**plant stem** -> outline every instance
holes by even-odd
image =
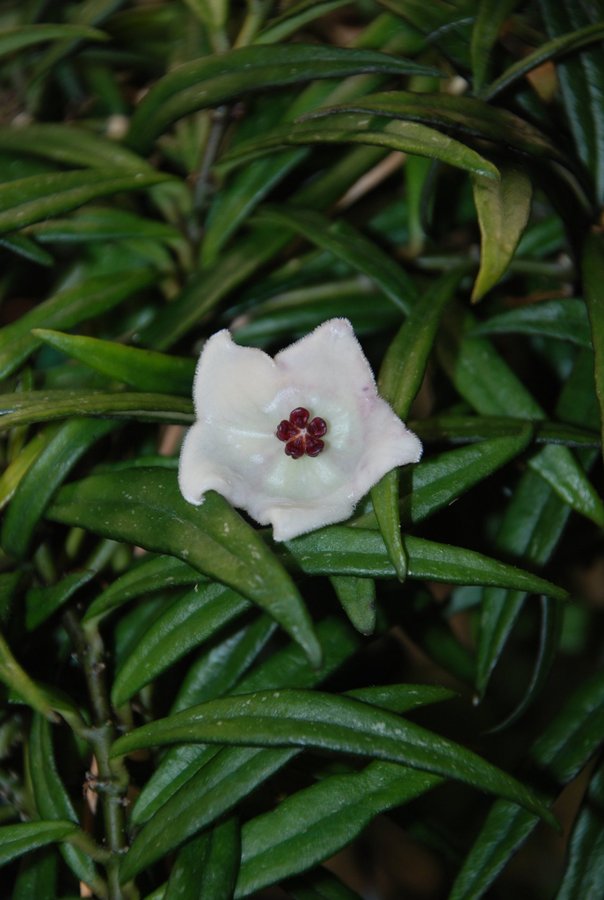
[[[105,863],[108,887],[108,900],[133,900],[138,895],[134,885],[121,885],[119,878],[119,859],[127,848],[124,812],[124,801],[128,785],[128,774],[121,760],[111,760],[110,748],[116,737],[116,733],[106,685],[103,641],[94,623],[83,628],[73,610],[64,615],[65,625],[73,642],[84,673],[91,702],[94,725],[88,731],[87,737],[94,750],[99,774],[97,789],[101,799],[107,844],[110,854]]]

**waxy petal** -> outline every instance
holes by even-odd
[[[179,481],[182,493],[189,502],[200,504],[206,491],[213,488],[264,526],[272,523],[275,540],[282,541],[349,517],[359,499],[391,468],[420,460],[421,444],[378,395],[373,374],[348,320],[333,318],[276,355],[274,360],[261,350],[237,346],[226,329],[209,338],[201,354],[195,378],[194,395],[197,420],[185,438],[180,458]],[[276,434],[281,422],[291,422],[292,412],[295,422],[326,420],[325,440],[311,437],[308,444],[295,438],[286,445]],[[305,446],[316,456],[304,453]],[[300,412],[309,411],[308,420]]]

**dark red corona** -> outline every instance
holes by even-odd
[[[277,438],[285,443],[284,453],[294,459],[300,458],[305,454],[311,457],[317,457],[325,447],[322,437],[327,433],[327,424],[321,417],[314,417],[311,421],[309,411],[301,406],[290,411],[289,420],[282,420],[277,427],[276,434]]]

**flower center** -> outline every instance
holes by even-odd
[[[276,430],[276,437],[285,443],[284,453],[294,459],[298,459],[305,454],[311,457],[317,457],[324,448],[324,442],[320,439],[327,433],[327,424],[321,417],[315,417],[310,420],[310,412],[301,406],[292,410],[289,416],[289,420],[282,420]]]

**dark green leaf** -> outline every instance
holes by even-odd
[[[63,424],[51,439],[21,480],[4,519],[1,535],[2,546],[9,554],[19,557],[26,555],[36,527],[54,493],[85,452],[113,429],[115,425],[110,422],[85,420],[74,418]],[[38,616],[34,614],[35,623],[39,624]]]
[[[77,591],[91,580],[96,573],[92,570],[85,570],[68,574],[55,585],[40,587],[35,587],[29,590],[26,596],[25,624],[28,630],[33,630],[39,627],[74,595]]]
[[[565,871],[555,900],[583,900],[583,898],[597,897],[604,879],[604,831],[602,827],[602,810],[604,806],[604,770],[601,763],[590,781],[579,815],[575,821],[567,854]]]
[[[77,826],[71,822],[63,821],[38,821],[0,827],[0,866],[5,864],[22,855],[33,851],[48,844],[64,841],[77,831]]]
[[[266,609],[305,650],[313,664],[319,664],[321,651],[313,631],[311,621],[297,590],[273,554],[268,551],[260,536],[215,492],[209,492],[202,506],[195,507],[185,501],[178,490],[175,474],[169,470],[148,468],[95,476],[64,488],[47,514],[49,518],[88,529],[107,537],[178,557],[201,572],[226,584]]]
[[[80,170],[31,176],[0,185],[0,233],[12,231],[79,207],[96,198],[136,190],[142,190],[167,180],[170,176],[145,169],[135,172],[106,169]]]
[[[488,76],[491,66],[491,53],[506,19],[519,3],[519,0],[480,0],[472,30],[470,49],[472,64],[474,94],[479,94]]]
[[[30,851],[21,862],[18,875],[15,882],[11,900],[51,900],[56,900],[57,894],[57,870],[58,856],[52,848],[43,848],[39,850]]]
[[[0,237],[0,246],[4,247],[17,255],[31,262],[48,267],[54,265],[54,259],[52,255],[42,248],[33,240],[29,237],[23,234],[5,234]]]
[[[41,328],[32,330],[33,336],[112,379],[123,382],[142,391],[184,395],[190,398],[195,368],[194,360],[126,346],[112,341],[101,340],[97,338],[66,334],[61,332]]]
[[[597,432],[564,423],[542,420],[536,421],[500,416],[464,416],[445,415],[411,422],[410,426],[423,441],[449,441],[455,443],[465,443],[469,441],[482,441],[504,437],[522,433],[527,429],[531,431],[535,443],[548,444],[564,444],[570,447],[581,448],[600,448],[601,442]]]
[[[133,651],[123,662],[116,676],[111,697],[116,707],[120,706],[142,687],[191,650],[210,638],[223,626],[250,608],[250,603],[235,592],[221,585],[211,584],[197,585],[168,608],[164,614],[159,616],[139,641]]]
[[[43,692],[16,660],[2,634],[0,632],[0,681],[16,692],[21,700],[33,709],[41,713],[49,719],[56,720],[52,708]],[[0,859],[3,854],[0,848]]]
[[[181,849],[172,868],[164,900],[231,900],[238,874],[240,858],[240,838],[238,821],[232,817],[191,841]]]
[[[567,298],[548,300],[537,303],[525,305],[496,314],[480,322],[471,332],[476,335],[502,334],[511,333],[538,335],[564,340],[585,347],[591,347],[591,339],[585,303],[581,299]]]
[[[403,542],[409,561],[408,577],[453,583],[507,586],[563,599],[568,596],[564,590],[534,575],[470,550],[406,535]],[[375,577],[394,577],[395,571],[389,560],[380,532],[342,526],[333,526],[287,542],[288,551],[301,569],[308,574],[342,574]]]
[[[242,859],[235,897],[243,897],[292,875],[306,870],[334,854],[356,838],[373,818],[380,813],[408,802],[441,783],[442,777],[386,762],[372,762],[360,773],[331,776],[286,798],[277,808],[246,823],[242,831]]]
[[[342,112],[338,111],[314,121],[301,121],[274,131],[267,136],[242,143],[222,159],[221,168],[226,169],[245,164],[251,160],[289,145],[311,145],[315,143],[356,143],[376,146],[435,159],[466,171],[494,178],[498,178],[498,171],[492,163],[468,146],[435,129],[419,123],[385,118],[385,113],[374,113],[368,117],[368,113],[354,112]]]
[[[36,237],[40,242],[75,243],[97,241],[104,241],[133,238],[140,239],[153,239],[163,241],[176,241],[181,239],[181,234],[177,229],[166,223],[134,214],[117,208],[107,208],[89,206],[82,210],[77,210],[67,218],[55,218],[48,221],[36,223],[27,228],[27,233]]]
[[[430,73],[434,71],[408,61],[374,51],[292,43],[281,46],[262,46],[241,48],[218,55],[206,57],[180,66],[163,77],[151,90],[139,105],[132,120],[128,140],[132,147],[143,150],[174,121],[197,110],[214,106],[252,91],[260,91],[321,78],[343,78],[347,76],[371,72],[389,74]]]
[[[155,422],[168,422],[178,424],[192,424],[194,418],[191,400],[167,394],[158,394],[129,392],[71,391],[66,390],[48,391],[41,390],[0,395],[0,431],[28,424],[80,416],[95,416],[132,419]]]
[[[315,111],[305,116],[301,123],[311,126],[313,119],[318,126],[319,120],[327,117],[326,128],[330,119],[338,121],[346,115],[359,114],[423,123],[427,134],[434,129],[450,129],[457,135],[469,134],[499,144],[503,143],[520,152],[536,157],[565,161],[560,151],[542,132],[525,120],[509,111],[492,106],[477,98],[445,93],[435,93],[390,91],[370,95],[352,103]],[[438,156],[443,161],[497,180],[497,171],[493,165],[482,160],[483,166],[461,164],[465,157],[463,151],[474,152],[455,140],[451,146],[451,154],[460,153],[459,161]],[[433,155],[416,150],[421,155]],[[476,162],[482,158],[475,154]],[[442,139],[446,137],[436,130]],[[467,156],[468,163],[473,157]]]
[[[146,746],[186,741],[229,743],[268,747],[292,747],[329,749],[340,752],[372,756],[467,782],[475,787],[517,802],[552,823],[552,816],[538,799],[521,784],[484,760],[462,747],[396,715],[349,697],[297,690],[277,690],[215,700],[141,727],[118,739],[111,750],[114,757]]]
[[[31,123],[22,128],[0,127],[0,150],[10,152],[18,156],[29,154],[63,164],[78,167],[112,170],[114,177],[122,170],[122,176],[133,170],[151,173],[153,171],[143,159],[116,142],[73,124],[43,123]]]
[[[28,750],[33,792],[37,810],[42,819],[51,820],[67,820],[77,824],[78,820],[69,796],[57,769],[51,735],[50,725],[46,719],[38,714],[33,717]],[[98,886],[99,879],[92,859],[80,848],[66,844],[60,849],[65,860],[78,879],[94,889]]]

